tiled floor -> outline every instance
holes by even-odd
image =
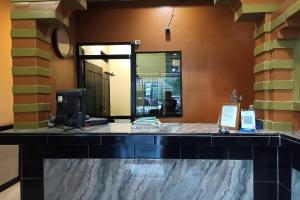
[[[4,191],[0,193],[0,200],[20,200],[20,183],[18,183],[16,184]]]

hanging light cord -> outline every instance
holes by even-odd
[[[168,24],[168,26],[169,28],[175,15],[175,6],[173,6],[173,9],[172,14],[170,20]]]

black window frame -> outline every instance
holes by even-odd
[[[183,117],[183,82],[183,72],[182,59],[183,55],[181,50],[175,50],[173,51],[169,50],[167,51],[136,51],[135,54],[135,59],[137,58],[138,54],[145,54],[150,53],[148,54],[159,53],[180,53],[180,68],[181,66],[180,75],[181,81],[180,86],[181,96],[180,100],[181,108],[181,113],[171,114],[163,115],[159,115],[158,118],[178,118]],[[136,116],[141,117],[146,117],[151,116],[153,115],[148,114],[140,116],[140,115],[138,116],[137,113],[135,113]],[[135,93],[136,91],[136,82],[135,84]],[[136,101],[137,95],[136,97],[135,95],[135,103]],[[136,72],[135,77],[137,74],[137,69]],[[136,111],[136,107],[135,110]],[[135,104],[136,106],[136,103]]]
[[[85,86],[85,69],[83,70],[82,71],[81,60],[88,59],[100,59],[104,60],[115,59],[130,59],[131,63],[131,106],[131,116],[111,116],[111,119],[131,119],[131,121],[134,121],[136,117],[136,57],[135,46],[134,42],[88,42],[84,43],[76,43],[76,50],[77,82],[77,88],[84,88]],[[96,45],[100,46],[119,45],[130,45],[131,47],[131,54],[124,55],[120,54],[116,55],[80,55],[80,47],[83,46],[94,46]]]

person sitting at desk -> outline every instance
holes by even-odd
[[[172,114],[176,113],[177,102],[176,100],[172,98],[172,92],[170,91],[166,91],[165,94],[165,102],[162,104],[161,111],[162,114]]]

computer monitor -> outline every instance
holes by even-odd
[[[57,105],[57,109],[55,121],[55,125],[62,125],[79,128],[83,127],[85,124],[85,98],[86,90],[83,88],[79,88],[75,89],[63,90],[57,91],[56,97]]]

